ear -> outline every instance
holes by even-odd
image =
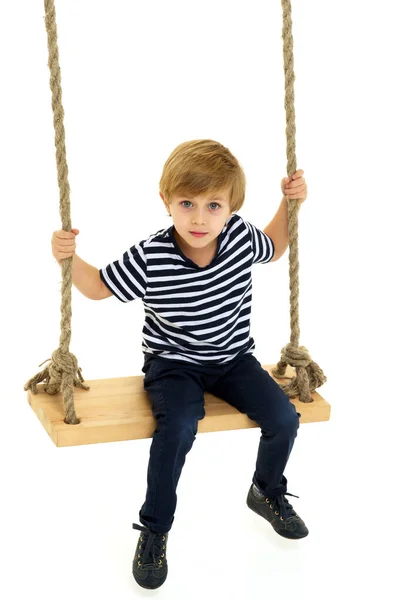
[[[171,216],[170,214],[169,205],[165,202],[165,198],[163,194],[160,191],[159,193],[160,197],[161,197],[168,212],[168,215]]]

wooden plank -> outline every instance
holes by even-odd
[[[81,421],[78,425],[69,425],[64,422],[62,394],[50,395],[43,392],[44,384],[38,384],[39,393],[34,395],[28,390],[28,401],[53,442],[58,447],[151,438],[158,424],[152,413],[150,400],[143,386],[144,375],[84,381],[90,387],[89,391],[74,387],[75,412]],[[234,430],[259,427],[254,421],[223,400],[207,392],[204,395],[206,417],[198,422],[198,433],[214,432],[228,430]],[[302,403],[297,398],[291,400],[301,415],[300,423],[320,422],[330,420],[330,406],[317,392],[313,392],[313,403]],[[262,365],[270,374],[275,365]],[[294,369],[287,367],[287,376],[294,376]]]

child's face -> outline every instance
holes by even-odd
[[[173,196],[170,205],[166,204],[164,196],[160,193],[166,207],[173,220],[175,228],[180,236],[191,248],[199,250],[208,247],[218,236],[231,215],[229,199],[230,188],[215,193],[192,197],[192,198],[182,195]],[[203,232],[207,235],[200,236],[196,236],[191,232]]]

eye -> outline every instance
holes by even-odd
[[[209,204],[211,205],[209,206],[214,205],[218,208],[220,208],[220,205],[218,204],[219,203],[213,202]],[[191,202],[189,201],[183,201],[180,203],[182,206],[186,204],[191,204]],[[218,209],[212,209],[214,212]],[[189,208],[186,206],[184,206],[184,208]]]

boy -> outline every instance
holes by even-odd
[[[231,404],[259,424],[262,433],[252,482],[247,499],[248,507],[270,522],[276,532],[287,538],[298,539],[308,535],[308,530],[287,499],[287,481],[283,474],[299,427],[299,415],[287,396],[254,356],[255,343],[249,332],[252,294],[251,270],[254,263],[274,262],[283,255],[288,246],[287,197],[302,203],[308,195],[302,169],[280,183],[284,197],[275,216],[263,232],[236,214],[244,202],[246,181],[243,169],[228,148],[212,140],[193,140],[179,145],[166,161],[160,182],[160,195],[173,222],[171,227],[158,231],[130,248],[117,260],[98,270],[75,255],[77,230],[55,232],[52,239],[53,253],[60,265],[62,259],[73,255],[73,284],[90,299],[102,299],[114,295],[123,303],[141,298],[146,312],[142,336],[144,389],[148,392],[157,424],[150,450],[146,498],[139,513],[141,525],[133,524],[133,528],[141,531],[132,567],[134,578],[140,586],[149,589],[160,588],[167,576],[166,546],[177,503],[176,488],[187,455],[196,437],[198,421],[204,417],[204,392],[208,391]]]

